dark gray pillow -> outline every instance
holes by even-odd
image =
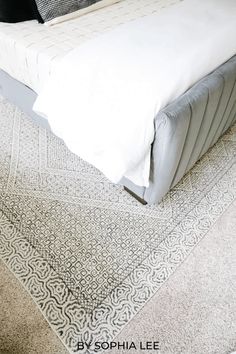
[[[13,23],[18,22],[35,19],[38,19],[39,22],[43,22],[42,21],[40,14],[39,14],[34,0],[0,0],[0,22],[8,22]]]
[[[42,18],[45,22],[49,21],[57,17],[65,15],[81,9],[92,5],[102,0],[35,0],[38,8],[38,10]]]

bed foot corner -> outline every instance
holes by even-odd
[[[143,205],[147,205],[147,202],[143,199],[130,190],[126,187],[124,185],[124,190],[127,192],[138,201]]]

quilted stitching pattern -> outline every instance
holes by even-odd
[[[85,41],[109,30],[119,25],[161,10],[162,8],[167,7],[179,2],[181,0],[125,0],[113,5],[88,14],[84,16],[49,28],[39,24],[35,21],[31,21],[14,24],[14,26],[4,23],[0,23],[0,68],[38,93],[45,79],[47,79],[54,64],[58,60],[71,50]]]

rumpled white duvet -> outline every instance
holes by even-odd
[[[150,154],[151,144],[154,138],[154,119],[159,110],[179,96],[200,79],[236,54],[236,0],[184,0],[179,3],[152,15],[128,23],[86,42],[65,56],[54,69],[49,80],[45,85],[33,108],[48,119],[53,131],[62,138],[72,151],[99,169],[112,181],[117,183],[124,175],[137,185],[149,186]]]

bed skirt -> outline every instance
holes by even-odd
[[[178,183],[178,182],[184,175],[209,148],[214,145],[219,138],[236,120],[236,55],[234,57],[197,83],[184,94],[159,112],[156,117],[154,122],[155,128],[155,137],[152,147],[150,177],[150,182],[149,187],[140,187],[135,185],[124,177],[120,182],[140,199],[150,204],[158,203],[167,192]],[[37,96],[36,93],[4,72],[0,70],[0,94],[15,104],[36,121],[50,130],[47,120],[39,116],[32,110],[33,104]]]

